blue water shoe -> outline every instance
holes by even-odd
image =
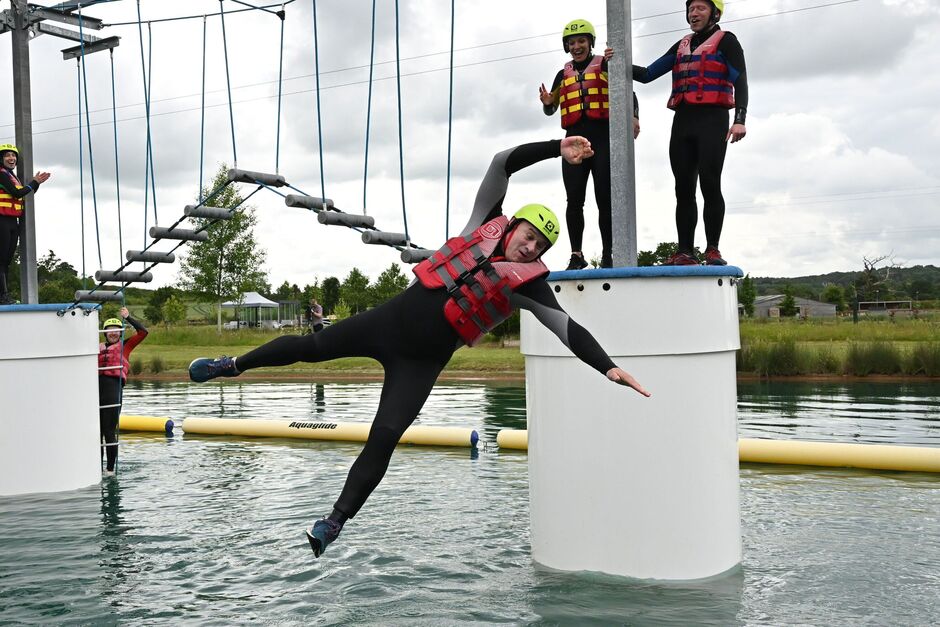
[[[335,541],[342,529],[342,525],[334,521],[324,518],[316,522],[313,526],[306,529],[306,535],[316,558],[321,556],[328,545]]]
[[[220,376],[231,377],[237,376],[241,373],[235,368],[235,358],[224,356],[216,359],[199,358],[191,362],[189,366],[189,374],[192,381],[202,383]]]

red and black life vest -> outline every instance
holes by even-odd
[[[692,34],[685,36],[679,43],[672,73],[673,79],[672,92],[667,104],[670,109],[677,109],[681,102],[696,105],[716,105],[731,109],[735,107],[733,82],[729,81],[729,68],[723,57],[717,50],[725,32],[718,30],[692,52],[691,47]]]
[[[583,111],[590,119],[609,119],[608,73],[602,70],[603,56],[594,56],[583,72],[578,72],[574,66],[573,62],[566,63],[563,70],[563,77],[559,90],[559,104],[561,112],[561,126],[566,129],[581,119]]]
[[[472,347],[484,335],[509,317],[513,311],[510,301],[511,294],[521,286],[547,274],[549,270],[541,260],[525,263],[502,261],[490,261],[491,256],[506,233],[510,220],[503,215],[482,225],[468,236],[449,239],[442,248],[414,268],[414,272],[423,286],[430,289],[445,288],[451,296],[444,306],[445,317],[466,344]]]
[[[120,377],[123,381],[127,380],[129,369],[128,357],[135,347],[147,337],[148,333],[146,329],[139,329],[134,335],[125,340],[109,344],[100,342],[98,356],[99,376]]]
[[[24,202],[22,198],[16,198],[9,194],[0,186],[0,215],[17,217],[21,216],[23,212]],[[4,169],[5,174],[11,181],[17,190],[24,188],[13,172]],[[1,177],[4,173],[0,173]]]

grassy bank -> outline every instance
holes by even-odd
[[[838,375],[861,376],[873,375],[940,376],[940,323],[921,320],[881,321],[853,323],[849,321],[794,321],[772,322],[744,321],[740,326],[742,347],[737,356],[738,373],[765,377],[799,375]],[[159,328],[152,329],[150,336],[132,355],[132,371],[145,374],[164,373],[183,377],[190,361],[198,357],[242,354],[278,336],[276,331],[246,330],[226,331],[219,335],[213,327]],[[495,343],[485,343],[474,349],[459,349],[444,373],[471,376],[522,376],[525,362],[517,346],[503,347]],[[363,358],[348,358],[321,364],[298,363],[285,368],[255,370],[256,375],[304,376],[329,375],[379,375],[382,369],[376,361]]]

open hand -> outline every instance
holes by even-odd
[[[43,183],[50,178],[51,174],[47,172],[40,171],[35,174],[33,178],[39,183]]]
[[[555,97],[552,92],[548,91],[543,82],[540,86],[539,95],[540,100],[544,106],[551,106],[555,101]]]
[[[561,140],[561,155],[569,164],[580,164],[584,159],[592,157],[594,153],[590,143],[586,138],[579,136],[569,136]]]
[[[650,397],[651,393],[645,390],[630,374],[618,367],[614,367],[607,371],[606,376],[612,381],[621,385],[630,387],[646,397]]]
[[[119,312],[120,317],[123,319],[127,319],[129,316],[129,311],[126,307],[122,307]]]

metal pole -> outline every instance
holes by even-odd
[[[610,113],[610,146],[612,237],[612,256],[614,266],[637,266],[637,260],[635,161],[633,131],[632,45],[630,0],[607,0],[608,45],[616,51],[608,66]]]
[[[31,180],[33,173],[33,155],[29,56],[28,5],[27,0],[10,0],[15,26],[12,30],[12,58],[16,145],[19,149],[18,168],[18,178],[25,184]],[[25,211],[20,220],[20,251],[21,301],[28,304],[38,304],[38,285],[36,247],[35,203],[34,194],[30,194],[25,197]]]

